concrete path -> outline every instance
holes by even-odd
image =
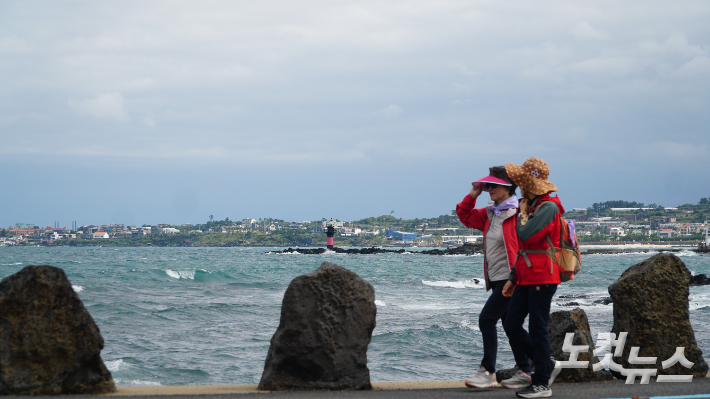
[[[516,398],[515,391],[503,388],[477,389],[466,388],[460,380],[453,382],[415,382],[393,383],[374,383],[372,391],[293,391],[265,392],[257,391],[257,385],[216,385],[192,386],[130,387],[118,387],[117,392],[106,395],[62,395],[61,399],[100,399],[108,397],[125,397],[129,399],[225,399],[229,398],[242,399],[404,399],[415,398],[419,399],[450,398],[480,399],[485,398]],[[618,380],[608,382],[586,383],[562,383],[552,385],[553,397],[558,398],[586,399],[617,398],[710,399],[710,378],[695,379],[689,383],[656,383],[654,379],[648,384],[641,385],[637,382],[628,386],[624,381]],[[26,399],[26,396],[6,396],[2,399],[9,398]],[[48,396],[44,398],[56,399],[57,397]]]

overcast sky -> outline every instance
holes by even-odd
[[[486,175],[490,166],[524,162],[531,155],[547,161],[565,207],[589,207],[592,203],[620,199],[675,207],[710,195],[710,1],[693,1],[356,1],[78,1],[2,1],[0,10],[0,227],[22,222],[40,225],[105,224],[202,223],[212,215],[219,220],[270,217],[296,221],[332,218],[351,220],[391,213],[400,218],[431,217],[449,213],[468,192],[472,181]]]

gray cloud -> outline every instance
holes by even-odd
[[[400,190],[421,203],[411,205],[412,213],[441,206],[446,212],[459,195],[455,187],[416,192],[418,180],[441,180],[442,185],[469,181],[469,175],[493,165],[538,156],[557,167],[579,171],[556,185],[568,188],[564,197],[578,207],[624,195],[605,180],[605,192],[590,187],[603,176],[615,176],[620,169],[662,172],[667,164],[689,169],[686,181],[710,182],[692,166],[707,164],[710,78],[710,6],[705,1],[659,2],[436,2],[251,2],[209,1],[197,3],[149,2],[10,2],[0,4],[0,125],[2,164],[7,167],[31,156],[40,163],[73,167],[102,162],[110,173],[120,174],[128,168],[151,170],[173,169],[176,176],[191,168],[201,168],[206,175],[221,175],[236,169],[271,180],[281,175],[271,167],[306,176],[318,175],[325,167],[344,177],[356,172],[383,176],[397,164],[399,184],[367,185],[360,190]],[[682,194],[687,202],[710,195],[693,186],[674,194],[649,189],[653,179],[640,178],[619,186],[633,188],[634,200],[661,203]],[[21,191],[30,174],[24,175],[9,187]],[[75,191],[81,182],[66,177],[65,186]],[[271,215],[268,201],[261,200],[263,216]],[[353,212],[374,212],[362,204]],[[190,181],[167,190],[176,193]],[[200,196],[194,203],[210,204]]]

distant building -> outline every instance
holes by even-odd
[[[98,231],[93,233],[93,238],[109,238],[109,234],[106,232],[102,231]]]
[[[444,244],[457,244],[461,245],[470,242],[482,242],[483,236],[481,235],[474,235],[470,236],[442,236],[441,239]]]
[[[607,236],[614,237],[622,237],[626,235],[625,231],[622,227],[618,226],[610,226],[608,227],[607,228]]]
[[[658,235],[662,238],[671,238],[675,236],[676,236],[676,232],[674,230],[670,229],[660,229]]]
[[[398,241],[412,241],[417,238],[416,233],[404,232],[392,229],[385,229],[385,235],[393,240]]]
[[[340,235],[343,236],[358,236],[361,234],[362,230],[359,228],[343,228],[341,231]]]

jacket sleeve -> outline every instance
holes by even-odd
[[[487,212],[486,208],[474,209],[476,201],[470,195],[466,195],[464,199],[456,206],[456,212],[459,219],[466,227],[483,231],[484,229],[487,218],[486,212]]]
[[[511,269],[508,280],[512,282],[517,285],[518,279],[516,273],[516,268],[514,265]]]

